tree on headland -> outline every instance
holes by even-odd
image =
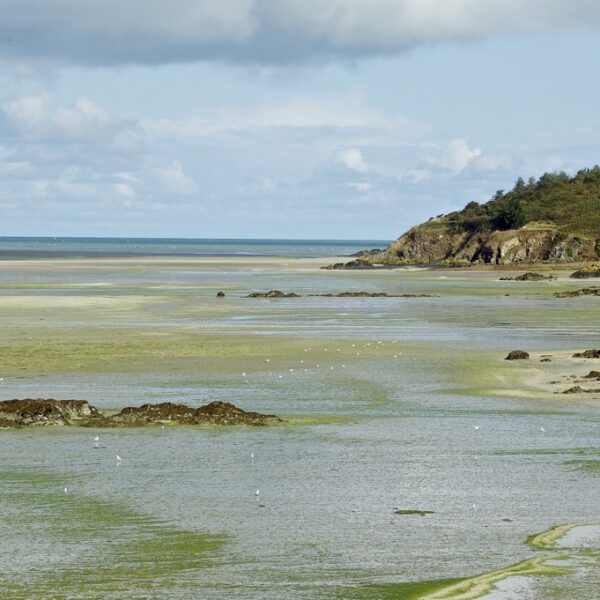
[[[502,208],[498,217],[498,224],[501,229],[517,229],[525,225],[526,219],[524,211],[520,201],[518,198],[513,196],[508,201],[504,207]]]

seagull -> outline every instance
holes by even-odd
[[[68,488],[66,487],[64,487],[64,493],[67,494],[68,492]]]
[[[94,439],[94,448],[97,449],[99,448],[99,436],[95,436]]]
[[[119,463],[123,460],[122,459],[117,453],[116,457],[117,463]]]
[[[254,460],[255,456],[253,452],[251,454],[251,461],[254,462]]]
[[[244,377],[246,377],[246,372],[243,372],[242,375]]]
[[[264,362],[269,363],[270,361],[270,359],[268,358],[266,358],[265,357]]]
[[[257,488],[255,492],[255,496],[257,497],[260,496],[260,490]]]
[[[475,504],[472,504],[473,513],[474,512],[476,512],[477,508]]]
[[[540,430],[541,432],[545,432],[545,430],[543,426],[540,426]]]
[[[475,430],[479,430],[479,425],[473,425],[473,427]]]

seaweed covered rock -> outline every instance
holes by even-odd
[[[300,296],[294,293],[285,293],[279,290],[270,290],[266,292],[253,292],[246,297],[251,298],[295,298]]]
[[[104,419],[101,414],[85,400],[77,400],[33,399],[28,398],[0,401],[0,426],[13,427],[56,425],[66,425]]]
[[[584,376],[584,378],[589,379],[593,379],[600,380],[600,371],[596,371],[594,370],[588,373],[588,375]]]
[[[573,291],[568,291],[555,293],[554,296],[558,298],[564,298],[586,296],[600,296],[600,288],[593,287],[591,288],[584,288],[579,290]]]
[[[516,277],[501,277],[500,280],[503,281],[539,281],[554,280],[557,278],[551,275],[547,276],[540,273],[528,272]]]
[[[127,407],[110,419],[116,423],[131,426],[137,426],[146,424],[171,422],[181,424],[198,425],[205,424],[228,425],[248,425],[259,426],[282,421],[278,416],[245,411],[230,403],[216,401],[195,409],[185,405],[168,402],[155,404],[147,404],[137,407]]]
[[[519,350],[512,350],[505,358],[505,360],[518,360],[529,359],[529,355],[530,354],[525,351]]]
[[[577,353],[573,354],[573,358],[596,359],[600,359],[600,349],[589,349],[582,352]]]
[[[596,268],[578,270],[574,272],[570,275],[570,278],[575,279],[581,279],[600,278],[600,267],[594,267]]]

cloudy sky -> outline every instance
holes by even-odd
[[[430,216],[459,208],[471,200],[485,201],[498,189],[511,187],[515,179],[562,169],[570,172],[600,162],[600,2],[591,0],[190,0],[0,0],[0,235],[28,235],[390,239]]]

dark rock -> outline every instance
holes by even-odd
[[[544,363],[548,362],[552,362],[551,359],[546,357],[547,358],[543,358],[539,361],[541,362],[545,362]]]
[[[225,297],[225,293],[223,291],[219,291],[216,295],[217,297],[221,298]]]
[[[86,401],[80,400],[31,399],[15,399],[0,402],[0,424],[4,426],[17,427],[43,425],[67,425],[96,419],[100,420],[104,417],[92,406]]]
[[[573,272],[570,276],[570,278],[577,279],[600,278],[600,269],[584,269]]]
[[[600,296],[600,288],[585,288],[575,291],[568,291],[555,293],[554,296],[558,298],[576,297],[583,296]]]
[[[513,350],[506,356],[505,360],[518,360],[529,359],[529,353],[526,352],[521,350]]]
[[[250,425],[259,426],[282,421],[278,416],[245,411],[230,403],[216,401],[204,406],[194,409],[186,405],[167,402],[156,404],[147,404],[137,407],[127,407],[112,417],[115,422],[132,426],[164,422],[172,422],[180,424],[198,425],[205,424],[228,425]]]
[[[501,277],[500,280],[507,281],[533,281],[554,280],[557,278],[551,275],[547,276],[540,273],[528,272],[516,277]]]
[[[598,349],[590,349],[582,352],[573,354],[573,358],[581,358],[596,359],[600,358],[600,350]]]
[[[567,394],[588,393],[600,393],[600,389],[584,389],[577,385],[562,392],[562,394]]]
[[[584,378],[589,379],[595,379],[600,380],[600,371],[594,371],[596,370],[588,372],[588,375],[584,376]]]
[[[251,298],[292,298],[301,297],[297,294],[293,293],[285,293],[279,290],[270,290],[267,292],[253,292],[246,297]]]

